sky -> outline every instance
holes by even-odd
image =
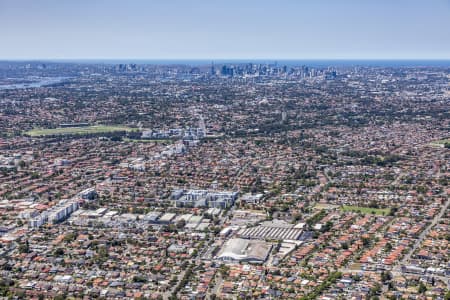
[[[0,59],[182,59],[450,59],[450,0],[119,0],[0,0]]]

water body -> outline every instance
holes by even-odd
[[[20,83],[16,83],[0,85],[0,90],[14,89],[18,89],[35,88],[42,87],[53,84],[62,82],[64,80],[68,78],[66,77],[52,77],[50,78],[40,78],[35,80],[33,79],[29,81],[31,82]]]

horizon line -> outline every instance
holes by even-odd
[[[318,58],[278,58],[274,57],[260,58],[241,58],[237,57],[223,58],[155,58],[141,58],[119,57],[115,57],[113,58],[0,58],[0,61],[14,61],[18,62],[23,61],[71,61],[94,60],[140,60],[155,61],[159,60],[174,61],[194,61],[198,60],[205,61],[213,61],[236,60],[243,60],[252,61],[256,60],[260,61],[263,60],[286,61],[299,61],[303,60],[308,61],[308,60],[317,61],[323,60],[342,61],[356,60],[377,61],[446,61],[450,60],[450,57],[446,58],[377,58],[371,57],[365,58],[328,58],[324,57]]]

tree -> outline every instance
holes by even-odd
[[[450,291],[449,291],[445,294],[444,299],[446,300],[450,300]]]
[[[362,238],[363,246],[367,247],[370,243],[370,239],[366,237],[364,237]]]
[[[421,281],[418,288],[418,293],[423,294],[427,291],[427,288]]]
[[[392,244],[388,242],[385,246],[385,252],[390,252],[392,249]]]
[[[14,285],[14,282],[12,280],[6,279],[0,279],[0,297],[6,297],[10,291],[9,288]]]
[[[185,227],[186,223],[187,222],[183,219],[179,220],[176,224],[176,228],[181,229]]]
[[[390,209],[389,216],[394,216],[398,210],[398,208],[397,207],[393,207]]]
[[[28,253],[30,252],[29,243],[27,239],[24,244],[20,244],[19,247],[19,252],[22,253]]]
[[[381,287],[379,283],[376,283],[370,290],[370,295],[373,296],[374,296],[380,293],[381,291]]]
[[[61,248],[57,248],[54,253],[56,256],[60,256],[64,255],[64,250]]]
[[[227,265],[222,264],[219,268],[219,272],[220,272],[222,276],[226,276],[228,273],[230,269]]]
[[[386,282],[391,280],[392,278],[392,274],[389,272],[384,272],[384,270],[381,274],[381,279],[383,283],[387,283]]]
[[[60,294],[56,296],[55,295],[54,300],[63,300],[67,298],[67,295],[65,294]]]
[[[147,281],[147,279],[145,277],[137,275],[133,276],[133,282],[146,283]]]
[[[330,230],[333,224],[331,221],[327,221],[323,228],[322,229],[323,232],[326,232]]]

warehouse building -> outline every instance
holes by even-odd
[[[261,264],[266,261],[272,247],[272,245],[263,241],[250,240],[238,238],[234,238],[227,241],[219,252],[216,258],[219,260],[227,262],[245,262]]]

